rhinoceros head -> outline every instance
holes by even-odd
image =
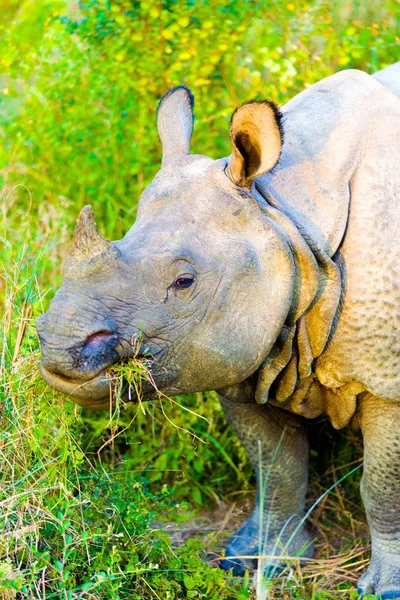
[[[246,380],[257,370],[272,348],[292,306],[294,281],[293,256],[276,223],[264,216],[253,192],[255,178],[272,169],[279,159],[282,141],[279,110],[267,102],[245,104],[234,113],[231,123],[232,156],[218,160],[190,153],[193,118],[193,98],[188,88],[180,87],[171,90],[161,99],[158,112],[158,128],[163,147],[162,168],[141,196],[136,222],[122,240],[109,243],[99,235],[90,205],[83,209],[77,222],[72,249],[66,261],[64,280],[47,313],[38,319],[37,326],[42,348],[42,373],[47,382],[83,406],[101,408],[110,405],[109,380],[105,372],[112,364],[139,355],[150,359],[152,378],[160,391],[169,394],[225,388]],[[145,382],[143,392],[145,399],[154,396],[154,388]]]

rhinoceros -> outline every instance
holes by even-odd
[[[240,573],[256,564],[259,530],[267,523],[268,539],[263,552],[310,558],[313,543],[304,526],[308,449],[305,421],[325,414],[336,429],[352,424],[362,429],[365,453],[361,492],[372,537],[372,560],[359,582],[359,593],[375,593],[385,599],[400,597],[400,167],[400,62],[372,76],[357,70],[341,71],[303,91],[280,110],[270,101],[249,101],[234,111],[230,124],[231,156],[217,160],[189,153],[193,124],[193,95],[184,85],[168,90],[159,103],[157,120],[162,146],[162,168],[140,198],[136,222],[121,241],[109,242],[99,235],[91,206],[84,207],[78,219],[71,251],[66,258],[64,279],[46,314],[36,321],[42,352],[41,371],[46,382],[82,406],[98,410],[110,406],[109,366],[137,355],[150,361],[151,376],[158,389],[168,396],[216,389],[227,417],[250,456],[259,479],[255,511],[229,542],[221,567]],[[154,397],[154,386],[143,382],[143,400]],[[268,473],[268,486],[262,490],[262,474]]]

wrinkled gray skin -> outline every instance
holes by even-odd
[[[312,556],[312,545],[301,520],[305,512],[308,451],[304,419],[326,414],[337,429],[351,423],[361,427],[366,448],[361,493],[371,530],[373,559],[359,583],[360,592],[380,594],[383,599],[400,597],[400,172],[398,165],[400,142],[400,68],[399,63],[372,77],[359,71],[342,71],[303,92],[284,107],[284,143],[282,149],[279,113],[268,103],[247,103],[234,114],[231,124],[232,156],[218,160],[189,154],[192,120],[191,93],[185,88],[174,88],[160,101],[158,125],[163,147],[163,167],[141,197],[136,223],[122,240],[111,243],[99,237],[90,206],[83,209],[76,228],[73,247],[65,266],[65,278],[47,313],[36,322],[42,346],[42,372],[46,381],[84,407],[104,408],[110,405],[110,384],[104,370],[115,362],[140,354],[151,358],[152,374],[159,391],[170,394],[217,389],[227,417],[252,458],[256,472],[269,473],[267,489],[261,493],[259,481],[256,510],[229,543],[224,568],[234,567],[237,573],[255,566],[260,528],[265,536],[263,552],[274,555]],[[154,396],[152,385],[144,384],[144,400]],[[280,564],[270,559],[269,568]]]

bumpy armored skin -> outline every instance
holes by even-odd
[[[151,377],[159,391],[171,395],[216,389],[228,418],[249,453],[258,477],[256,510],[230,542],[222,566],[239,572],[255,566],[258,554],[273,556],[264,563],[274,572],[288,556],[309,557],[313,548],[304,526],[308,447],[303,420],[325,414],[336,429],[358,422],[365,440],[365,463],[361,491],[372,535],[372,563],[359,582],[360,592],[378,594],[383,600],[400,596],[400,168],[400,63],[372,76],[353,69],[337,73],[295,96],[281,111],[268,101],[246,103],[233,114],[230,126],[232,156],[217,160],[189,153],[193,124],[193,96],[183,85],[172,89],[160,100],[157,119],[163,149],[162,168],[141,196],[136,222],[121,241],[109,242],[99,236],[91,207],[84,207],[77,223],[72,249],[67,258],[63,283],[45,314],[36,321],[42,349],[41,371],[48,383],[84,407],[107,409],[113,401],[107,369],[112,364],[142,355],[151,364]],[[142,400],[154,398],[154,386],[143,382]],[[126,398],[136,401],[134,389]]]

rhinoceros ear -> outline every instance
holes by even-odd
[[[176,86],[167,91],[161,99],[158,105],[157,112],[157,125],[159,134],[162,144],[162,165],[164,166],[169,162],[190,153],[190,144],[193,128],[193,114],[194,98],[190,89],[184,86]]]
[[[232,152],[227,170],[227,174],[234,183],[242,187],[250,187],[253,180],[257,177],[271,170],[276,164],[279,158],[283,141],[282,115],[274,103],[267,101],[252,101],[238,108],[232,115],[230,126],[230,135],[232,146]]]

